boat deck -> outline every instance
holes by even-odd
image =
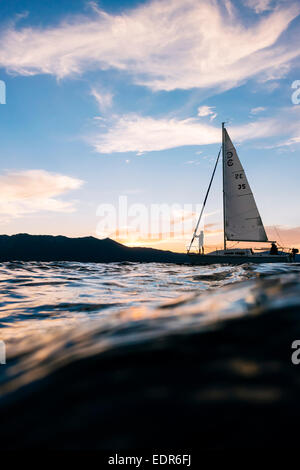
[[[291,258],[288,254],[270,255],[253,255],[249,256],[241,255],[211,254],[207,254],[189,253],[188,255],[190,260],[192,264],[197,265],[222,264],[238,265],[246,263],[287,263],[291,262]]]

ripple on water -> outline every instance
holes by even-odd
[[[179,432],[192,433],[192,420],[197,423],[196,445],[206,439],[208,446],[217,441],[221,431],[223,441],[233,429],[231,438],[234,449],[238,438],[242,447],[262,429],[262,434],[257,436],[258,445],[272,434],[278,419],[284,419],[278,428],[288,430],[282,410],[289,410],[293,418],[298,409],[299,386],[298,371],[289,362],[291,340],[300,330],[300,265],[274,265],[212,266],[204,267],[150,264],[115,263],[110,265],[71,263],[2,263],[0,267],[1,294],[0,313],[0,337],[7,343],[7,365],[0,368],[0,408],[2,421],[0,441],[13,445],[19,442],[47,447],[71,436],[73,446],[77,435],[79,448],[85,439],[88,448],[100,445],[117,449],[121,438],[123,444],[128,435],[135,436],[131,448],[137,443],[142,447],[147,432],[147,443],[167,422],[168,428],[162,435],[170,437],[169,445],[174,445]],[[265,422],[258,425],[265,409],[270,410],[275,422],[266,433]],[[94,424],[101,416],[100,435],[96,434]],[[74,421],[74,408],[80,419],[80,433]],[[249,420],[239,418],[244,409],[249,409]],[[136,417],[141,418],[143,429],[142,434]],[[244,432],[236,432],[245,420]],[[194,437],[188,434],[186,448]],[[122,420],[122,412],[131,417]],[[147,428],[145,422],[156,424]],[[177,428],[174,423],[174,408],[176,418]],[[27,384],[29,393],[23,393]],[[269,408],[277,403],[278,409]],[[260,406],[254,415],[257,402]],[[227,408],[232,403],[238,407]],[[227,426],[231,421],[237,426]],[[122,433],[122,422],[126,424]]]
[[[276,265],[206,266],[202,267],[196,266],[155,263],[144,264],[127,262],[106,264],[67,262],[8,262],[1,264],[0,271],[1,295],[0,314],[3,321],[13,323],[12,336],[20,328],[20,335],[27,322],[26,331],[32,327],[33,332],[36,328],[60,327],[60,322],[65,326],[66,315],[71,326],[86,320],[108,315],[129,306],[135,309],[135,316],[143,315],[142,310],[146,305],[148,309],[156,308],[163,303],[163,310],[168,303],[181,305],[208,292],[211,297],[218,287],[233,286],[238,282],[257,278],[262,279],[287,274],[299,274],[300,270],[299,265]]]

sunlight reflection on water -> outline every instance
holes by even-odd
[[[163,338],[167,338],[177,333],[186,334],[217,327],[222,320],[251,315],[257,315],[273,309],[284,307],[300,306],[300,265],[276,265],[210,266],[206,267],[153,264],[118,263],[112,264],[49,263],[3,263],[0,270],[1,295],[0,314],[0,339],[5,341],[7,348],[7,365],[0,369],[0,396],[45,376],[78,359],[113,350],[121,346],[132,347],[151,341],[153,346]]]
[[[18,262],[9,262],[1,264],[0,273],[1,299],[0,308],[0,324],[3,328],[1,336],[7,339],[11,336],[22,335],[25,331],[60,326],[66,323],[70,326],[75,323],[108,315],[122,309],[145,305],[153,307],[180,296],[187,296],[256,276],[244,267],[200,267],[159,264],[118,263],[108,264],[88,264],[64,262],[56,263]]]
[[[103,319],[118,318],[118,322],[124,322],[125,318],[138,319],[156,318],[172,314],[194,313],[201,311],[211,320],[216,312],[234,316],[237,309],[248,304],[253,296],[248,290],[246,283],[235,286],[237,282],[255,279],[267,279],[274,276],[289,273],[300,274],[300,265],[282,265],[205,266],[205,267],[182,265],[148,263],[150,264],[128,263],[96,264],[92,263],[52,262],[6,262],[0,266],[0,278],[1,294],[0,313],[1,339],[15,342],[16,338],[25,340],[30,335],[44,335],[49,332],[93,326],[93,322]],[[231,286],[220,298],[220,288]],[[258,290],[255,295],[257,303]],[[208,291],[209,295],[203,296]]]

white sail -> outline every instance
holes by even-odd
[[[257,241],[262,242],[268,240],[261,218],[256,205],[255,200],[235,148],[232,143],[225,127],[223,136],[224,142],[223,169],[224,175],[224,194],[225,216],[225,234],[227,240],[244,241]]]

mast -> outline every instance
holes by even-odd
[[[200,223],[204,210],[207,200],[210,190],[214,177],[218,163],[220,156],[221,152],[221,148],[220,148],[215,165],[213,171],[210,181],[204,200],[202,207],[202,209],[197,222],[189,247],[187,251],[187,253],[189,253],[191,249],[193,242],[195,238],[200,237],[200,235],[197,236],[198,226],[199,228]],[[199,241],[200,243],[200,238]]]
[[[226,234],[225,230],[226,218],[225,197],[225,135],[224,128],[225,122],[223,122],[222,125],[222,158],[223,166],[222,164],[223,174],[223,219],[224,239],[224,250],[226,250]]]

